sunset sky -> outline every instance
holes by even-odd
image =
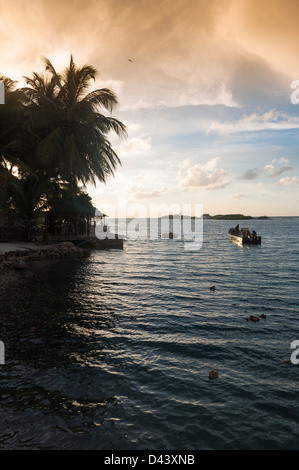
[[[99,183],[96,188],[88,188],[96,207],[106,212],[120,200],[147,206],[159,204],[203,204],[204,213],[241,213],[253,215],[299,215],[299,104],[292,103],[299,95],[290,83],[299,79],[299,0],[145,0],[0,0],[0,36],[1,50],[0,73],[19,81],[19,86],[24,86],[22,76],[43,69],[42,56],[48,57],[58,71],[67,65],[71,52],[78,67],[87,64],[94,65],[100,74],[93,88],[109,87],[118,94],[120,104],[113,115],[127,124],[128,138],[122,141],[111,135],[111,141],[122,162],[114,178],[105,185]]]

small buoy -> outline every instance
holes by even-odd
[[[249,320],[253,322],[259,322],[259,318],[255,316],[250,315]]]
[[[209,377],[210,379],[214,379],[218,378],[218,374],[217,370],[211,370],[209,373]]]

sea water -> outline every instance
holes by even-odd
[[[32,263],[30,267],[33,277],[20,273],[14,285],[1,291],[0,312],[0,339],[5,346],[5,364],[0,364],[0,449],[86,449],[125,450],[184,449],[189,450],[212,449],[299,449],[298,386],[299,366],[291,362],[291,343],[299,339],[298,317],[299,301],[299,219],[244,220],[239,223],[255,230],[262,238],[261,246],[239,246],[229,240],[227,230],[238,223],[230,221],[203,220],[203,243],[200,249],[190,249],[194,232],[190,229],[182,240],[176,221],[172,229],[179,236],[173,239],[161,238],[152,231],[150,238],[146,220],[132,221],[128,226],[122,219],[117,223],[118,232],[126,237],[123,250],[93,251],[86,257]],[[218,379],[208,379],[211,368],[218,370]],[[258,316],[259,322],[247,321],[250,315]],[[153,221],[153,228],[158,227],[158,221]]]

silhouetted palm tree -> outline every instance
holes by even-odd
[[[20,90],[16,89],[17,82],[7,77],[0,75],[0,80],[5,84],[5,104],[1,104],[0,109],[0,210],[3,216],[7,216],[8,212],[10,195],[8,189],[13,174],[19,162],[19,158],[10,147],[12,143],[16,138],[18,133],[22,131],[22,127],[24,123],[25,110],[24,101],[24,93]]]
[[[76,67],[72,55],[69,64],[61,74],[57,73],[50,61],[45,58],[45,74],[33,72],[31,77],[25,77],[27,87],[16,89],[16,82],[6,77],[0,76],[0,80],[4,81],[6,90],[6,103],[0,107],[0,170],[1,186],[0,203],[10,209],[29,226],[30,222],[47,203],[49,195],[53,189],[53,184],[60,185],[67,184],[73,194],[78,193],[80,184],[95,183],[97,179],[104,182],[112,175],[120,162],[108,139],[108,134],[113,131],[120,136],[126,136],[126,129],[123,123],[113,117],[105,115],[105,111],[111,113],[117,104],[117,96],[110,90],[105,88],[87,92],[97,73],[94,67],[86,65],[80,68]]]
[[[59,178],[74,185],[80,183],[95,183],[97,179],[104,182],[113,175],[116,167],[120,162],[107,137],[110,131],[114,131],[118,136],[126,136],[126,130],[125,125],[115,118],[103,114],[103,110],[112,112],[117,103],[117,97],[111,90],[104,88],[87,93],[91,83],[96,77],[96,71],[94,67],[86,65],[78,69],[71,56],[69,65],[62,74],[58,74],[49,60],[45,58],[45,75],[34,73],[31,78],[24,77],[29,87],[21,89],[27,96],[28,128],[39,136],[40,140],[37,150],[38,159],[49,173],[51,177]]]

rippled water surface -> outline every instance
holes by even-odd
[[[26,278],[21,274],[14,285],[2,292],[0,308],[0,338],[5,344],[5,365],[0,365],[0,449],[247,449],[299,449],[298,366],[284,362],[291,357],[291,342],[299,339],[298,317],[299,299],[299,219],[245,221],[245,225],[255,229],[263,238],[261,246],[241,247],[229,241],[227,235],[231,221],[204,221],[204,241],[201,249],[191,250],[192,241],[146,238],[146,221],[141,221],[128,231],[123,251],[93,252],[87,258],[37,262],[30,267],[35,277]],[[250,315],[260,316],[263,312],[268,317],[255,324],[245,320]],[[210,380],[208,374],[211,369],[218,369],[219,379]],[[120,220],[119,231],[125,233],[125,226]]]

